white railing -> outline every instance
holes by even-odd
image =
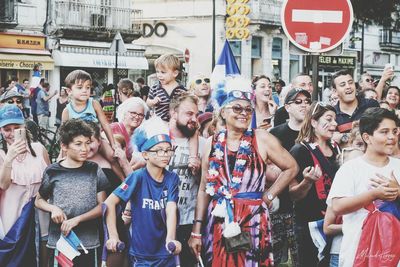
[[[281,21],[280,16],[282,5],[282,0],[252,0],[248,2],[250,6],[251,10],[249,17],[250,17],[252,21],[258,21],[258,22],[267,24],[280,26],[281,25]]]
[[[62,28],[74,28],[105,31],[112,30],[141,32],[141,28],[142,10],[128,8],[105,6],[83,3],[79,3],[72,1],[64,0],[64,1],[55,1],[55,18],[57,27]]]

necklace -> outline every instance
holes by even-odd
[[[206,191],[210,196],[219,195],[229,195],[231,196],[239,191],[245,171],[251,160],[251,141],[252,131],[247,131],[242,135],[236,157],[234,168],[231,174],[229,171],[227,157],[226,131],[224,130],[217,135],[213,154],[209,161],[209,169],[207,175]],[[220,185],[217,180],[220,180],[220,176],[224,177],[224,166],[225,168],[227,185]]]
[[[21,163],[26,159],[27,153],[26,151],[25,153],[17,155],[16,160]]]

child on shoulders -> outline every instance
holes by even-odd
[[[65,80],[68,94],[70,97],[70,103],[68,103],[66,108],[62,111],[62,123],[70,119],[77,118],[87,121],[92,121],[100,124],[106,136],[107,140],[102,140],[102,144],[100,152],[112,165],[112,169],[118,176],[122,180],[125,176],[120,166],[114,157],[114,152],[115,142],[112,131],[105,115],[99,102],[90,97],[90,93],[92,84],[92,80],[90,74],[82,70],[75,70],[68,74]]]
[[[154,107],[155,114],[163,120],[169,123],[170,119],[170,103],[173,98],[176,98],[183,94],[187,91],[184,87],[178,83],[176,79],[179,74],[180,62],[178,58],[171,54],[164,54],[155,60],[154,65],[155,63],[156,72],[159,83],[151,88],[146,102],[150,109]],[[189,165],[194,175],[200,168],[198,157],[198,130],[195,135],[189,139]]]

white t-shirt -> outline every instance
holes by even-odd
[[[343,164],[337,172],[328,196],[327,204],[331,206],[332,198],[349,197],[359,195],[369,190],[370,184],[370,178],[376,177],[376,172],[389,178],[392,171],[394,171],[394,175],[400,184],[400,159],[390,157],[389,163],[383,167],[377,167],[366,162],[363,157],[358,157]],[[343,239],[341,245],[339,260],[339,266],[344,267],[352,267],[360,238],[362,229],[362,225],[368,214],[367,210],[363,208],[361,209],[343,216],[343,225],[342,229],[343,233]]]
[[[174,172],[178,175],[180,179],[179,188],[179,194],[178,207],[180,218],[179,225],[185,225],[193,223],[199,185],[200,179],[200,174],[193,176],[191,172],[188,168],[189,152],[189,138],[173,138],[172,141],[173,145],[177,147],[174,154],[169,163],[167,169]],[[203,154],[205,143],[205,139],[199,136],[199,147],[198,151],[201,159]]]

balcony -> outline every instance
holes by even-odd
[[[18,25],[17,19],[17,15],[16,0],[2,0],[4,1],[0,6],[0,28],[12,28]]]
[[[381,29],[380,32],[380,40],[379,44],[382,51],[393,52],[400,52],[400,32],[396,31],[393,31],[389,29]]]
[[[60,37],[60,36],[68,38],[83,38],[87,40],[105,40],[112,39],[113,33],[120,31],[125,41],[129,42],[141,36],[142,30],[141,24],[142,14],[142,10],[93,4],[81,3],[69,0],[55,2],[55,13],[53,20],[56,23],[49,25],[51,34]]]
[[[253,0],[249,2],[251,10],[249,15],[251,22],[256,24],[276,26],[281,26],[281,21],[280,17],[282,5],[282,0]]]

